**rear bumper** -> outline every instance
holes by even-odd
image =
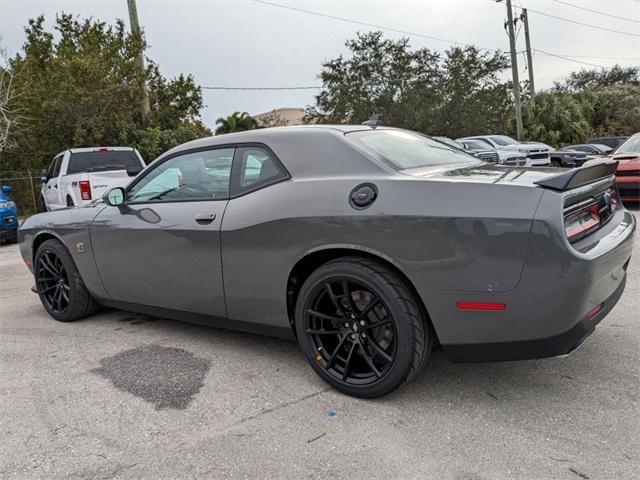
[[[501,343],[472,344],[464,345],[446,345],[445,350],[451,361],[458,362],[492,362],[509,361],[544,358],[568,354],[578,348],[589,335],[594,332],[596,326],[613,308],[620,298],[624,290],[626,282],[626,274],[623,280],[614,292],[603,304],[602,310],[593,317],[585,317],[568,330],[558,335],[545,338]]]
[[[420,292],[445,353],[454,361],[467,362],[502,361],[550,357],[569,353],[581,343],[616,304],[623,292],[626,280],[626,270],[632,253],[635,219],[628,211],[620,208],[590,250],[584,254],[569,247],[565,237],[557,234],[559,228],[550,226],[547,218],[534,221],[525,263],[518,286],[507,292]],[[488,302],[505,304],[504,311],[478,311],[457,309],[456,302]],[[590,315],[599,305],[603,306],[596,314]]]

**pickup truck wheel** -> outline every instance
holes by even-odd
[[[299,343],[312,367],[321,378],[341,392],[358,397],[375,397],[387,394],[414,378],[431,355],[434,336],[429,321],[408,287],[393,271],[378,262],[356,257],[347,257],[328,262],[312,273],[302,286],[296,305],[295,324]]]
[[[66,322],[77,320],[89,316],[97,311],[98,305],[86,288],[71,256],[64,245],[58,240],[53,239],[43,242],[37,250],[34,262],[34,274],[36,282],[36,287],[41,301],[46,311],[56,320]]]
[[[75,206],[73,201],[71,197],[69,196],[67,196],[66,201],[67,207],[73,207]]]

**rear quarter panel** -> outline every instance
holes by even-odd
[[[348,248],[378,255],[395,265],[409,278],[418,291],[485,291],[505,292],[515,288],[520,278],[534,213],[541,195],[541,189],[516,186],[440,181],[406,178],[373,178],[290,180],[230,201],[222,223],[222,254],[227,307],[230,318],[282,326],[287,323],[286,290],[289,275],[295,264],[311,252],[332,248]],[[379,193],[377,201],[366,210],[354,210],[347,200],[352,189],[363,182],[376,183]]]

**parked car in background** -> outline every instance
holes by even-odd
[[[114,187],[127,185],[145,166],[143,159],[135,149],[128,147],[96,147],[69,149],[55,156],[48,170],[43,170],[41,174],[42,187],[41,192],[43,204],[47,210],[54,210],[69,207],[87,205],[97,198],[101,198],[104,193]]]
[[[12,187],[5,185],[0,188],[0,244],[6,242],[16,242],[19,221],[18,217],[17,206],[11,197]]]
[[[483,160],[500,164],[516,166],[525,166],[527,159],[525,155],[520,153],[511,153],[505,152],[501,155],[499,151],[480,140],[470,139],[459,139],[457,142],[463,145],[466,151]]]
[[[588,144],[594,144],[605,145],[613,149],[617,148],[620,145],[626,141],[630,137],[624,136],[610,136],[608,137],[598,137],[590,138],[585,142]]]
[[[640,132],[631,137],[614,151],[614,153],[605,158],[606,160],[613,159],[619,162],[616,172],[616,182],[620,197],[623,202],[640,202]],[[589,161],[588,164],[602,162],[603,158]]]
[[[551,165],[555,167],[574,168],[581,166],[592,157],[583,152],[567,148],[555,149],[549,146],[550,152]]]
[[[531,142],[523,143],[505,135],[482,135],[477,136],[466,137],[457,139],[460,142],[464,140],[479,140],[498,151],[501,157],[507,159],[519,155],[525,155],[527,159],[526,166],[550,166],[549,147],[543,144]]]
[[[401,129],[355,125],[313,125],[252,130],[196,140],[174,148],[157,159],[125,188],[113,188],[92,208],[66,209],[34,215],[25,221],[19,233],[21,255],[32,272],[42,306],[56,321],[74,321],[92,314],[99,304],[167,318],[296,338],[310,365],[321,378],[341,392],[362,397],[382,396],[412,379],[428,361],[437,340],[452,360],[473,362],[538,358],[566,354],[579,346],[614,306],[624,291],[636,220],[617,200],[614,175],[615,161],[580,169],[507,168],[485,162],[427,136]]]
[[[571,150],[580,151],[588,154],[589,156],[596,157],[604,156],[610,153],[613,149],[607,145],[601,144],[577,144],[564,147],[563,146],[563,150]]]

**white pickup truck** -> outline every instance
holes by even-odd
[[[41,192],[43,204],[48,211],[75,206],[87,205],[97,198],[101,198],[104,193],[114,187],[124,187],[145,167],[145,163],[137,150],[129,147],[97,147],[93,148],[76,148],[67,150],[56,155],[48,170],[43,170],[41,174],[42,187]]]

